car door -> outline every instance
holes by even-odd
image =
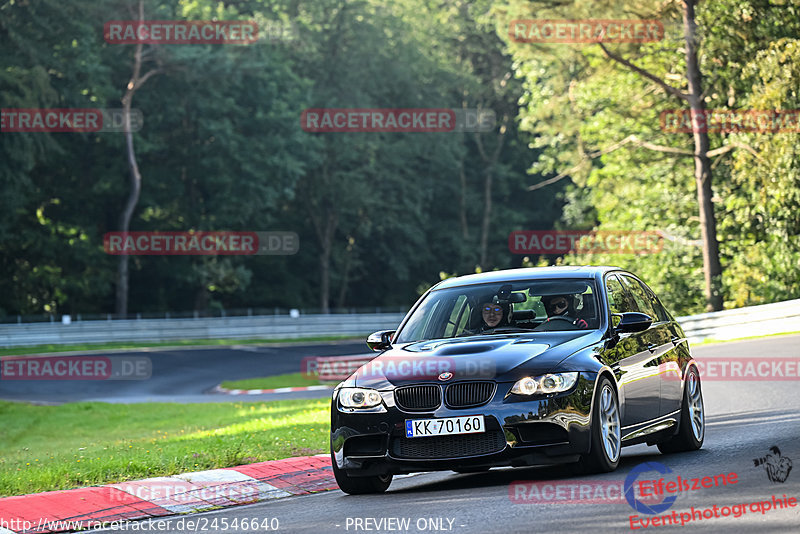
[[[607,356],[613,362],[612,367],[618,374],[618,379],[624,400],[623,428],[657,418],[660,410],[660,380],[657,355],[647,346],[653,343],[649,329],[643,332],[619,334],[619,341],[612,347],[607,350]],[[609,309],[611,314],[640,311],[631,294],[622,283],[621,274],[608,274],[605,280]]]
[[[688,345],[682,330],[674,319],[664,307],[655,294],[645,283],[639,280],[646,297],[650,302],[658,320],[657,327],[660,334],[659,340],[663,345],[664,350],[659,350],[659,366],[661,373],[661,415],[666,415],[675,412],[680,409],[682,399],[681,360],[685,358]]]
[[[669,358],[669,351],[674,348],[670,340],[669,323],[658,316],[649,293],[649,287],[646,291],[644,284],[636,278],[624,273],[620,278],[633,300],[637,310],[650,316],[653,320],[651,327],[642,333],[642,340],[651,355],[652,359],[648,362],[648,366],[658,373],[658,380],[659,384],[658,391],[658,415],[663,415],[667,404],[663,402],[665,383],[663,374],[668,369],[667,362]]]

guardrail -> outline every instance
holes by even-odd
[[[291,316],[287,315],[248,316],[216,318],[161,319],[90,321],[74,322],[70,324],[44,323],[0,324],[0,348],[50,344],[74,344],[120,342],[157,342],[198,339],[286,339],[341,335],[364,336],[374,331],[396,328],[404,317],[404,313],[363,313],[359,314],[323,314]],[[741,337],[800,331],[800,299],[677,318],[692,343],[710,338],[723,340]]]
[[[690,342],[698,342],[707,339],[726,340],[744,337],[766,335],[800,331],[800,299],[701,314],[676,318],[683,328]]]
[[[69,324],[53,323],[29,323],[0,325],[0,347],[15,347],[51,344],[55,345],[118,342],[154,342],[209,339],[290,339],[342,335],[365,336],[377,330],[397,328],[405,313],[363,313],[359,314],[330,314],[290,316],[252,316],[217,318],[119,320],[107,321],[82,321]]]

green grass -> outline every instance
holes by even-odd
[[[738,341],[757,339],[780,336],[789,335],[795,335],[800,334],[800,331],[796,331],[794,332],[790,332],[760,335],[736,338],[735,339],[723,340],[707,339],[702,341],[698,343],[692,343],[692,346],[723,343]]]
[[[302,373],[291,373],[279,375],[234,381],[226,381],[222,382],[221,387],[228,389],[242,389],[246,390],[253,389],[272,389],[286,387],[295,387],[319,385],[324,384],[315,377],[308,377]]]
[[[212,339],[182,340],[163,342],[114,342],[93,344],[89,343],[68,345],[58,345],[48,344],[24,347],[0,348],[0,356],[5,356],[74,351],[101,351],[113,349],[130,349],[154,347],[210,346],[225,346],[251,344],[300,343],[327,341],[354,340],[362,340],[366,338],[367,334],[362,337],[349,335],[343,336],[324,336],[300,338],[274,339]]]
[[[246,403],[172,404],[162,403],[126,405],[99,403],[74,403],[55,406],[38,406],[0,401],[0,496],[7,496],[140,479],[326,452],[328,448],[330,415],[328,399]]]

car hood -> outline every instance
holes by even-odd
[[[596,331],[568,331],[564,332],[550,332],[534,335],[489,335],[464,338],[429,340],[396,346],[386,351],[359,369],[348,381],[360,387],[387,389],[412,383],[486,379],[502,382],[515,381],[524,376],[543,374],[554,371],[557,365],[568,356],[596,341],[601,334]]]

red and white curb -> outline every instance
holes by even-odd
[[[252,389],[248,390],[240,389],[227,389],[217,385],[213,390],[214,393],[233,395],[256,395],[276,393],[285,393],[299,391],[314,391],[333,390],[335,386],[323,385],[312,385],[314,386],[296,387],[287,387],[271,389]]]
[[[135,520],[201,511],[216,507],[226,507],[330,490],[338,488],[333,476],[329,455],[299,457],[212,470],[92,487],[0,498],[0,534],[26,534],[58,532],[83,528],[96,528],[99,524],[124,520]]]

